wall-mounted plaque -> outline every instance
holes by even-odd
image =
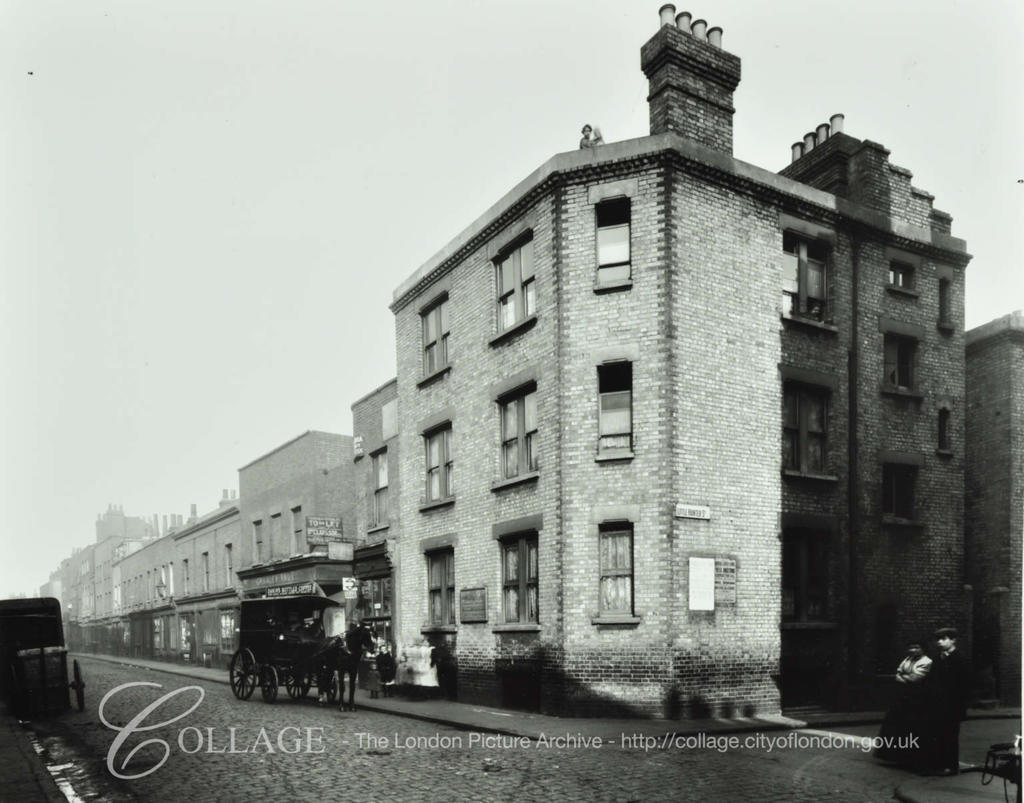
[[[460,590],[460,622],[465,623],[480,623],[487,622],[486,587],[464,589]]]
[[[737,563],[735,559],[719,557],[715,559],[715,584],[714,593],[716,605],[735,605],[737,600]]]

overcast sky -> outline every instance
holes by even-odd
[[[223,488],[237,488],[237,468],[309,428],[351,434],[351,403],[395,374],[393,315],[388,309],[394,288],[511,187],[554,153],[575,149],[583,122],[599,125],[609,142],[648,134],[646,82],[639,68],[639,47],[657,30],[659,3],[616,0],[356,3],[345,0],[106,0],[5,0],[0,6],[0,517],[0,594],[33,593],[73,546],[92,543],[96,516],[114,502],[131,516],[213,509]],[[835,112],[845,112],[847,134],[880,142],[953,219],[974,258],[966,273],[968,328],[1024,306],[1022,254],[1022,4],[1009,0],[828,3],[703,0],[705,5],[677,6],[724,28],[723,47],[742,58],[743,78],[735,96],[735,156],[774,171],[789,163],[790,144]]]

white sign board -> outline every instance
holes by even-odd
[[[678,503],[675,508],[675,518],[683,518],[705,520],[710,520],[711,516],[710,508],[706,506],[682,504]]]
[[[715,558],[708,558],[690,557],[689,562],[689,610],[694,611],[713,611],[715,607]]]

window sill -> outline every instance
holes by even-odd
[[[366,534],[371,535],[375,533],[386,531],[389,529],[389,523],[375,525],[367,529]]]
[[[491,347],[495,347],[502,344],[515,336],[532,328],[537,322],[538,318],[536,314],[533,314],[505,329],[493,337],[488,342]]]
[[[457,626],[452,624],[444,625],[437,625],[425,624],[420,628],[420,632],[424,634],[435,633],[457,633]]]
[[[807,317],[788,315],[782,315],[781,319],[786,326],[795,325],[830,334],[838,334],[838,327],[833,324],[823,322]]]
[[[539,471],[531,472],[530,473],[511,478],[492,482],[491,488],[492,492],[496,492],[524,484],[536,482],[539,477]]]
[[[492,627],[492,632],[501,633],[524,632],[540,632],[541,626],[536,623],[508,623],[506,624],[497,624]]]
[[[788,478],[813,480],[827,482],[838,482],[839,477],[831,474],[820,474],[812,472],[806,472],[789,469],[782,469],[783,476]]]
[[[451,371],[452,367],[451,363],[449,363],[444,366],[422,377],[417,383],[417,388],[422,388],[427,386],[442,378]]]
[[[630,449],[607,449],[598,452],[595,461],[600,462],[630,461],[634,459],[634,452]]]
[[[808,621],[804,622],[796,621],[784,621],[780,623],[780,630],[837,630],[838,624],[834,622],[820,621]]]
[[[446,498],[422,503],[419,508],[421,512],[426,512],[454,505],[456,497],[452,496]]]
[[[942,333],[946,335],[952,335],[955,331],[955,327],[953,323],[948,321],[939,321],[936,325],[937,330]]]
[[[915,389],[909,388],[905,388],[892,385],[883,384],[880,389],[881,395],[886,396],[911,399],[919,401],[923,400],[923,394]]]
[[[917,299],[920,295],[919,291],[913,289],[900,287],[892,285],[887,285],[886,288],[887,292],[893,295]]]
[[[606,614],[591,617],[591,623],[595,626],[606,626],[629,627],[634,628],[639,625],[642,621],[640,617],[629,615],[620,615]]]
[[[594,287],[594,293],[599,294],[628,290],[632,288],[633,284],[632,279],[622,279],[614,281],[596,283]]]
[[[954,456],[954,451],[947,449],[936,449],[935,454],[940,457],[945,458],[950,458]]]
[[[915,529],[919,530],[924,528],[924,522],[916,519],[909,519],[887,515],[883,515],[881,519],[881,524],[885,527],[896,528]]]

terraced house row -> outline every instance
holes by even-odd
[[[353,404],[352,456],[328,461],[332,476],[319,497],[306,499],[289,476],[319,476],[299,457],[260,477],[271,493],[240,485],[234,591],[218,599],[223,609],[275,582],[314,580],[397,647],[431,643],[443,692],[460,699],[573,715],[647,714],[677,716],[748,714],[804,706],[870,706],[906,642],[951,622],[970,634],[976,598],[985,600],[987,639],[1020,618],[1020,569],[975,571],[974,587],[965,585],[965,423],[964,242],[951,234],[951,219],[880,144],[848,135],[838,114],[792,145],[792,164],[776,174],[732,156],[733,93],[740,80],[740,59],[722,48],[722,31],[666,5],[640,60],[649,83],[650,135],[555,155],[515,186],[395,290],[396,377]],[[308,514],[337,517],[339,538],[314,553],[302,537]],[[988,644],[984,660],[996,668],[995,694],[1018,695],[1006,649]],[[1020,548],[1019,519],[1007,520],[980,550]],[[1017,401],[1007,401],[1010,427],[1023,430]]]

